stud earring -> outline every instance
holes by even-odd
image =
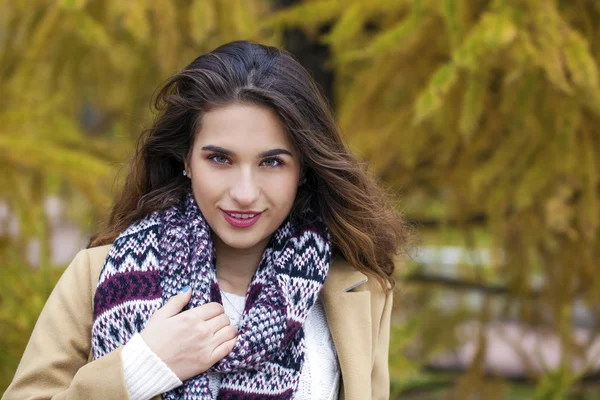
[[[184,168],[183,172],[183,176],[187,177],[187,175],[188,175],[186,170]]]

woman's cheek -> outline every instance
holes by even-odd
[[[271,178],[267,182],[270,191],[271,191],[279,198],[284,200],[290,197],[292,201],[295,197],[297,189],[298,180],[295,174],[289,173],[283,173]]]

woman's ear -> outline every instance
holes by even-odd
[[[306,182],[306,172],[305,168],[301,165],[299,173],[298,182],[297,186],[299,187],[305,184]]]
[[[183,175],[190,179],[191,179],[191,171],[188,164],[187,160],[185,160],[184,163]]]
[[[308,172],[307,169],[303,168],[301,168],[300,173],[298,184],[298,187],[305,185],[307,181],[307,176]]]

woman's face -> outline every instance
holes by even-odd
[[[195,199],[218,240],[231,247],[239,249],[251,249],[257,246],[265,247],[271,236],[288,215],[294,202],[300,176],[300,159],[276,113],[269,108],[250,105],[233,104],[229,106],[214,108],[204,114],[200,129],[196,134],[191,156],[186,166]]]

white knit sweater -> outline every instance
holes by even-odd
[[[333,400],[338,398],[340,378],[340,371],[334,344],[327,323],[324,310],[321,302],[318,300],[310,311],[304,326],[306,344],[305,353],[305,360],[301,374],[298,390],[295,395],[294,400]],[[135,334],[125,346],[122,352],[122,358],[126,383],[131,400],[146,400],[177,387],[183,384],[170,369],[145,343],[140,334]],[[224,310],[233,325],[239,326],[241,316],[237,310],[244,310],[246,300],[244,296],[239,296],[229,293],[224,293]],[[222,379],[221,374],[210,371],[209,376],[209,385],[215,399]]]

